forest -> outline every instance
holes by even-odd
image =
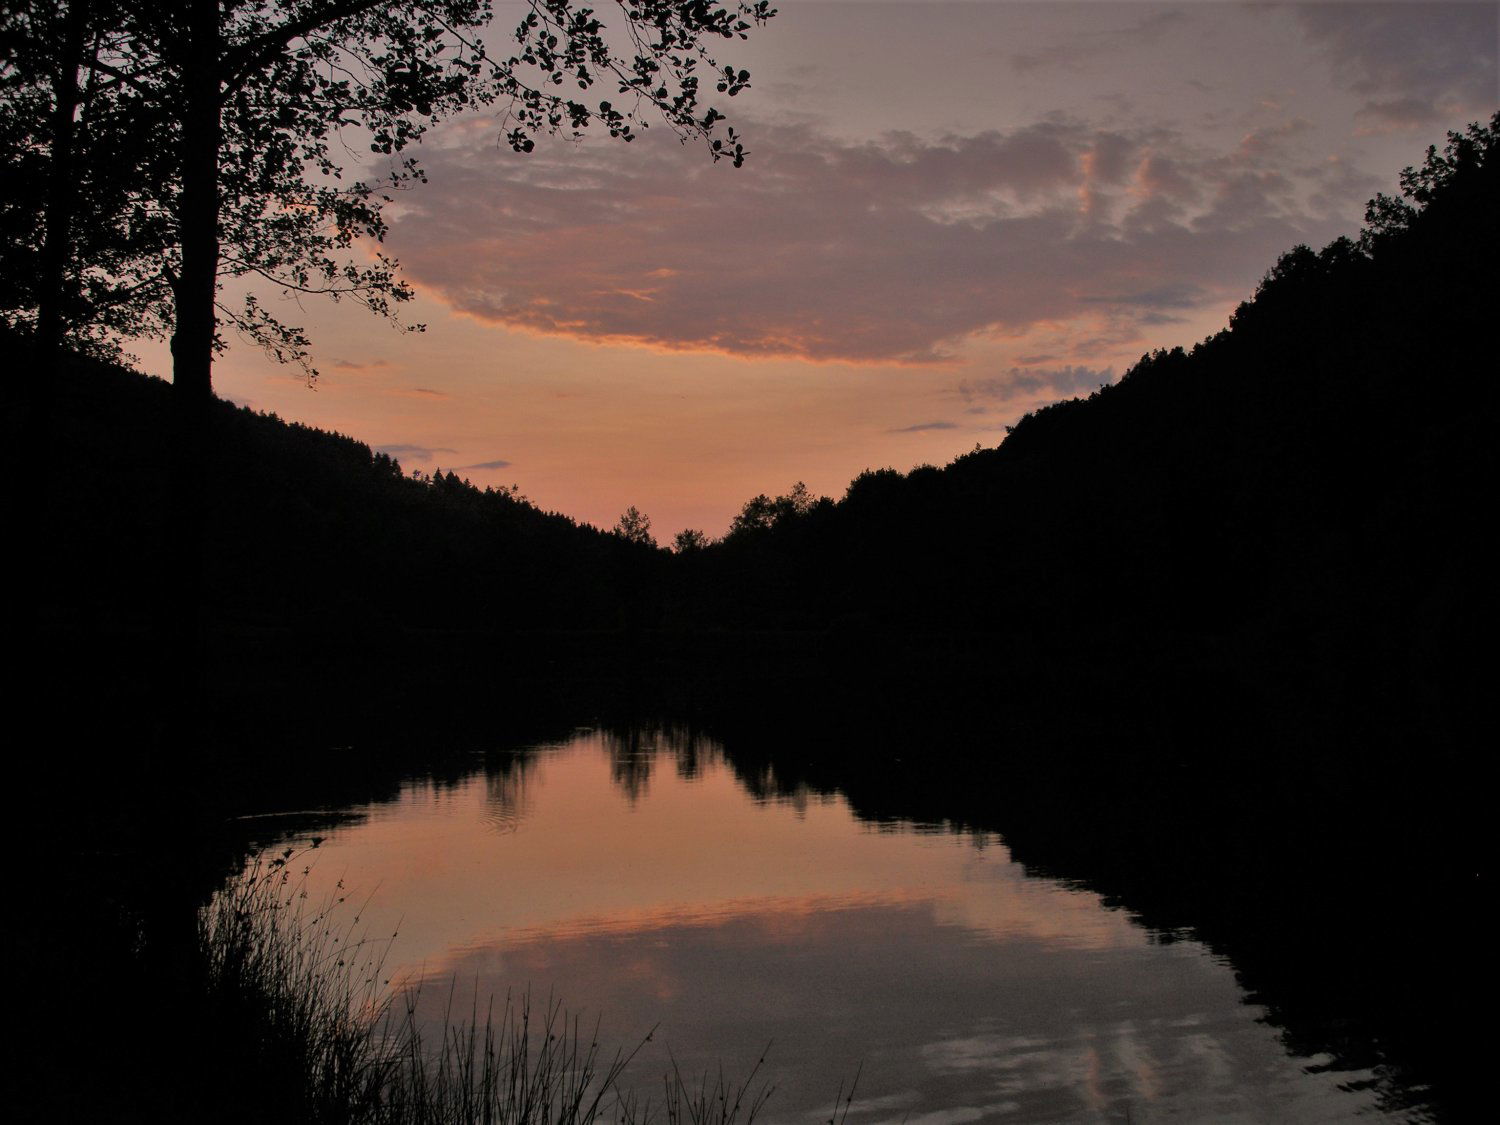
[[[1022,417],[1001,444],[932,468],[867,470],[835,501],[794,490],[749,500],[722,541],[690,536],[668,552],[638,529],[599,530],[538,509],[515,490],[479,489],[450,472],[412,473],[362,443],[219,402],[213,415],[205,546],[207,632],[221,647],[294,666],[303,652],[508,654],[536,646],[584,669],[684,670],[711,683],[792,675],[836,696],[841,682],[967,683],[1001,708],[1047,698],[1137,716],[1160,736],[1221,709],[1226,699],[1293,739],[1399,740],[1398,731],[1456,747],[1472,734],[1486,672],[1470,655],[1483,647],[1483,482],[1490,480],[1494,389],[1486,372],[1496,286],[1496,121],[1455,138],[1404,177],[1404,198],[1378,197],[1360,236],[1284,253],[1224,330],[1192,347],[1148,354],[1116,384]],[[103,361],[74,357],[60,382],[56,468],[35,483],[48,501],[51,586],[36,602],[49,633],[79,647],[149,633],[168,561],[160,554],[169,503],[170,387]],[[5,346],[25,368],[26,340],[12,337]]]

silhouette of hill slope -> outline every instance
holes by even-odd
[[[449,472],[407,477],[397,462],[354,440],[220,402],[215,413],[207,531],[208,620],[218,632],[285,631],[390,640],[402,630],[615,629],[625,623],[648,551],[560,515],[544,512],[507,490],[478,489]],[[148,629],[161,573],[161,544],[167,504],[171,386],[110,364],[75,357],[58,390],[48,513],[56,578],[42,614],[54,627],[107,632]]]
[[[1497,302],[1497,118],[1407,176],[1411,205],[1376,200],[1363,239],[1286,253],[1226,329],[1195,347],[1148,354],[1113,387],[1023,417],[998,448],[976,451],[941,469],[866,472],[837,503],[784,505],[768,519],[742,518],[725,542],[682,559],[690,615],[842,634],[852,652],[879,651],[894,660],[936,632],[991,638],[1002,663],[1060,668],[1076,688],[1134,697],[1143,686],[1193,697],[1235,689],[1247,704],[1302,718],[1326,713],[1380,730],[1395,720],[1435,740],[1462,733],[1458,719],[1483,692],[1484,668],[1469,657],[1487,641],[1483,516],[1494,465],[1494,312]]]

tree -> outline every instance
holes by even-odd
[[[171,320],[170,294],[161,283],[161,256],[172,244],[169,216],[160,203],[161,188],[170,178],[171,151],[161,145],[160,110],[141,99],[139,91],[102,72],[122,50],[122,0],[20,0],[0,12],[0,271],[0,320],[32,339],[38,368],[28,380],[35,394],[46,395],[59,347],[113,356],[121,338],[163,334]]]
[[[673,541],[673,550],[680,555],[702,550],[709,546],[710,540],[702,530],[689,528],[678,532]]]
[[[15,374],[3,386],[11,510],[28,532],[29,550],[17,553],[19,597],[12,599],[23,636],[39,625],[39,607],[49,602],[56,560],[50,475],[35,473],[51,452],[53,401],[63,348],[108,354],[116,350],[110,333],[136,330],[144,323],[142,295],[135,287],[135,266],[149,259],[151,224],[131,214],[132,191],[140,195],[136,153],[149,152],[128,98],[93,68],[119,15],[120,0],[18,0],[0,8],[0,324],[12,331],[6,340]]]
[[[630,542],[655,548],[657,544],[650,531],[651,519],[632,504],[621,516],[612,529],[612,533]]]
[[[745,149],[732,129],[716,137],[723,115],[699,93],[705,75],[728,97],[747,88],[749,73],[715,61],[711,40],[740,38],[775,14],[768,0],[618,0],[614,27],[573,0],[530,0],[506,51],[495,52],[486,36],[492,13],[489,0],[194,0],[142,5],[73,0],[64,8],[32,2],[6,21],[4,110],[47,143],[30,147],[62,184],[76,159],[78,74],[128,110],[139,149],[116,176],[127,192],[112,218],[130,214],[154,232],[118,270],[149,269],[130,289],[143,316],[122,331],[171,331],[174,381],[185,397],[207,401],[221,324],[233,327],[280,359],[308,363],[308,340],[299,328],[281,323],[253,292],[234,308],[217,301],[223,276],[268,284],[275,292],[352,299],[387,317],[412,295],[387,256],[365,261],[350,253],[356,240],[381,241],[386,229],[381,210],[395,191],[422,181],[422,170],[405,152],[436,122],[458,112],[492,106],[504,112],[503,137],[512,150],[530,152],[539,133],[580,133],[592,124],[627,142],[656,118],[686,138],[703,138],[712,156],[742,163]],[[346,182],[335,149],[356,139],[391,164],[378,180]],[[47,229],[76,210],[77,193],[60,190],[44,204]]]
[[[1370,203],[1366,211],[1366,226],[1360,238],[1360,245],[1368,251],[1407,232],[1419,215],[1428,210],[1435,199],[1442,199],[1446,207],[1462,208],[1467,194],[1479,195],[1489,188],[1487,179],[1494,177],[1493,156],[1500,143],[1500,111],[1492,115],[1488,123],[1472,122],[1463,133],[1449,131],[1442,155],[1435,146],[1429,146],[1422,167],[1406,167],[1399,176],[1403,199],[1379,193]]]
[[[766,494],[759,494],[746,502],[739,513],[733,518],[728,534],[728,538],[739,538],[748,534],[768,529],[774,525],[776,513],[775,502]]]
[[[748,501],[732,521],[728,536],[736,538],[788,524],[807,515],[819,506],[829,502],[824,498],[814,498],[803,481],[797,481],[786,494],[773,498],[760,494]]]

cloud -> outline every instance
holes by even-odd
[[[1321,242],[1358,222],[1356,209],[1339,225],[1300,202],[1311,184],[1273,153],[1203,153],[1164,129],[1105,130],[1058,119],[1012,130],[925,139],[902,133],[860,142],[839,139],[808,124],[755,125],[752,161],[737,171],[656,130],[631,145],[550,146],[522,160],[501,154],[470,130],[460,144],[434,148],[425,159],[432,183],[404,200],[389,240],[415,284],[463,314],[514,329],[658,349],[862,363],[938,363],[951,359],[965,339],[1074,318],[1097,319],[1100,338],[1132,341],[1153,312],[1227,302],[1247,291],[1282,249],[1298,242]]]
[[[1196,307],[1205,302],[1205,294],[1201,286],[1189,283],[1168,283],[1130,293],[1125,293],[1113,296],[1084,296],[1079,299],[1088,303],[1093,303],[1179,309]]]
[[[390,361],[382,359],[363,361],[352,361],[347,359],[339,358],[332,363],[332,369],[350,374],[362,374],[381,369],[389,368],[391,365]]]
[[[1252,158],[1278,152],[1292,139],[1313,131],[1313,124],[1305,118],[1298,117],[1278,121],[1251,131],[1242,138],[1238,152],[1240,158]]]
[[[1013,53],[1010,57],[1011,66],[1020,73],[1058,69],[1078,71],[1097,58],[1119,50],[1124,45],[1134,43],[1155,43],[1166,33],[1188,23],[1189,17],[1181,11],[1169,10],[1147,16],[1125,27],[1097,31],[1083,35],[1072,33],[1057,43],[1029,51]]]
[[[447,400],[451,398],[449,394],[433,389],[416,387],[391,389],[383,392],[392,397],[425,398],[443,400]]]
[[[457,467],[458,470],[495,470],[507,468],[513,466],[509,460],[497,459]]]
[[[1116,380],[1113,367],[1098,369],[1081,366],[1068,365],[1060,367],[1012,367],[1004,375],[965,381],[959,384],[957,392],[967,404],[990,400],[1005,402],[1024,396],[1033,396],[1041,393],[1064,398],[1095,391],[1101,386]],[[972,406],[970,411],[983,412]]]
[[[1332,155],[1325,158],[1319,165],[1307,169],[1307,178],[1316,186],[1308,198],[1309,205],[1328,215],[1336,215],[1370,199],[1381,189],[1390,190],[1390,185],[1354,166],[1340,156]]]
[[[1366,103],[1357,114],[1362,133],[1369,134],[1408,131],[1432,127],[1443,119],[1446,114],[1434,103],[1423,98],[1406,97],[1381,100],[1372,100]]]
[[[1388,132],[1428,128],[1458,116],[1486,115],[1493,110],[1497,87],[1497,42],[1500,38],[1500,7],[1492,3],[1419,3],[1306,4],[1295,9],[1298,20],[1332,61],[1336,78],[1348,89],[1367,98],[1359,117],[1364,132]]]
[[[945,421],[931,421],[888,430],[887,434],[898,434],[921,433],[936,431],[952,430],[958,428],[956,423]]]
[[[444,447],[431,447],[409,443],[393,443],[374,447],[376,451],[398,459],[423,463],[431,462],[437,454],[457,453],[455,449]]]

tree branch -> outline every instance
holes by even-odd
[[[386,0],[342,0],[310,11],[300,18],[291,20],[225,52],[222,62],[222,96],[226,96],[267,65],[295,39],[306,36],[324,26],[386,6]]]

